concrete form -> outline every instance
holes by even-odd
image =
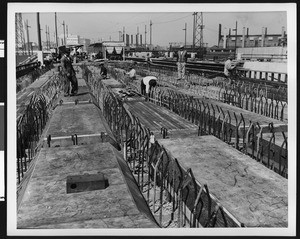
[[[182,166],[186,169],[191,168],[196,179],[202,185],[206,183],[209,187],[210,191],[229,212],[237,219],[248,227],[288,227],[288,180],[280,176],[276,173],[264,167],[259,163],[235,149],[213,136],[201,136],[199,137],[193,137],[164,139],[160,139],[159,143],[165,147],[172,157],[177,158]]]

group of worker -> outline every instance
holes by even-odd
[[[187,59],[187,51],[185,50],[183,45],[180,45],[179,52],[178,50],[177,57],[177,64],[178,76],[178,80],[185,80],[186,65]],[[231,79],[232,73],[236,66],[236,65],[237,64],[232,62],[233,58],[233,56],[229,55],[224,65],[224,74],[225,78],[229,80],[230,83],[231,81]]]
[[[147,101],[148,98],[150,93],[150,92],[153,87],[157,86],[157,77],[153,76],[147,76],[142,78],[140,84],[141,90],[141,94],[145,96]],[[127,75],[128,79],[128,81],[132,82],[136,80],[136,71],[132,65],[129,69],[129,71],[124,74]],[[135,62],[134,65],[136,65]]]
[[[78,91],[78,80],[77,80],[75,71],[72,64],[71,52],[71,48],[66,47],[61,58],[61,72],[64,78],[64,97],[77,95]],[[100,68],[100,74],[103,79],[107,79],[107,70],[102,61]]]
[[[72,96],[77,94],[78,90],[78,83],[75,71],[72,65],[72,61],[70,57],[70,48],[66,48],[61,60],[62,73],[65,78],[64,89],[64,96]],[[187,59],[187,51],[185,50],[183,45],[181,45],[177,55],[178,79],[183,80],[185,79],[185,71]],[[157,77],[153,76],[147,76],[142,79],[140,83],[141,87],[141,93],[148,98],[150,90],[157,85]],[[230,82],[231,71],[235,68],[236,64],[232,63],[233,56],[229,56],[227,60],[224,65],[224,75]],[[125,74],[128,75],[129,81],[136,81],[136,72],[134,67],[130,67],[130,71]],[[107,70],[102,62],[100,70],[100,74],[103,79],[107,79]],[[71,86],[71,92],[70,89],[70,84]]]

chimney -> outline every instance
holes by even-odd
[[[221,39],[221,30],[222,26],[223,25],[219,24],[219,28],[218,41],[218,46],[219,48],[219,44]]]
[[[265,31],[264,27],[262,27],[262,31],[261,42],[261,47],[264,47],[264,43],[265,35],[264,37]]]
[[[224,31],[224,37],[223,44],[223,48],[226,48],[226,31]]]
[[[243,27],[242,36],[242,48],[246,47],[245,46],[245,27]]]
[[[283,38],[285,35],[285,27],[282,27],[282,33],[281,37]]]
[[[249,36],[249,28],[247,28],[247,39]]]

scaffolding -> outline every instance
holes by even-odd
[[[22,14],[20,13],[16,13],[15,18],[15,42],[16,54],[23,53],[21,54],[25,54],[26,47],[25,44],[24,30],[23,25]]]

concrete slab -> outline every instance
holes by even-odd
[[[145,213],[140,211],[136,205],[128,185],[121,170],[113,147],[106,143],[81,146],[76,146],[61,148],[42,149],[22,200],[18,211],[17,224],[17,228],[63,228],[67,229],[76,228],[119,228],[156,227],[156,225]],[[108,178],[109,186],[107,189],[67,194],[66,190],[66,179],[68,175],[79,174],[93,174],[101,172]]]
[[[106,129],[100,120],[100,116],[101,112],[99,110],[95,105],[91,104],[79,104],[77,105],[73,104],[67,105],[57,106],[51,118],[47,135],[56,136],[70,136],[74,134],[81,135],[95,134],[97,133],[106,132]]]
[[[195,177],[201,185],[206,183],[210,191],[231,214],[238,220],[243,223],[248,227],[288,227],[288,180],[282,177],[273,171],[263,166],[254,160],[231,147],[225,143],[213,136],[202,136],[198,137],[167,139],[162,139],[158,142],[163,145],[172,156],[178,159],[181,165],[186,169],[191,168]]]

